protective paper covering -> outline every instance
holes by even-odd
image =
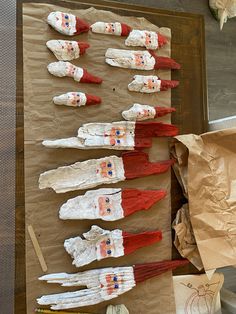
[[[77,10],[83,6],[74,2],[73,7],[67,8],[54,5],[31,2],[23,4],[23,33],[24,83],[24,136],[25,144],[24,148],[25,160],[25,223],[33,225],[50,273],[65,271],[69,273],[75,272],[75,266],[71,264],[71,259],[65,252],[63,245],[65,239],[86,232],[92,224],[91,220],[73,220],[63,221],[58,218],[59,207],[68,200],[84,194],[87,191],[79,191],[56,194],[50,189],[38,190],[38,176],[44,171],[80,161],[105,157],[109,153],[104,150],[47,149],[41,144],[44,139],[54,139],[75,136],[77,128],[85,123],[119,121],[121,117],[121,112],[133,103],[138,102],[155,106],[171,107],[171,91],[142,95],[142,101],[137,99],[139,94],[128,92],[127,85],[131,80],[134,73],[108,66],[104,61],[104,56],[107,49],[111,47],[125,49],[124,38],[94,33],[90,31],[71,38],[63,36],[50,27],[47,23],[47,16],[53,11],[61,11],[71,13],[92,24],[98,21],[116,21],[121,23],[125,22],[134,29],[160,31],[168,40],[167,44],[156,52],[160,55],[170,57],[171,31],[167,28],[159,28],[143,18],[121,16],[106,10],[102,11],[91,8],[84,10]],[[117,259],[104,259],[99,262],[99,267],[116,266],[121,265],[132,265],[138,262],[143,263],[171,258],[170,205],[170,171],[162,174],[121,182],[109,186],[114,188],[163,189],[167,191],[166,197],[154,204],[151,209],[144,212],[138,212],[129,217],[119,220],[119,227],[116,221],[107,222],[102,220],[96,221],[104,229],[114,229],[118,227],[129,232],[139,232],[150,231],[156,228],[163,230],[163,238],[156,251],[152,247],[148,247]],[[69,78],[58,78],[50,75],[47,70],[47,64],[56,61],[55,57],[45,44],[49,39],[71,39],[90,43],[89,52],[72,62],[76,65],[86,69],[95,75],[101,76],[104,80],[101,85],[85,84],[80,84]],[[113,303],[124,303],[132,314],[136,314],[142,311],[151,314],[173,314],[175,310],[171,273],[169,272],[156,279],[150,279],[143,285],[123,295],[121,299]],[[68,289],[55,285],[49,285],[37,280],[42,272],[27,232],[26,234],[26,282],[27,314],[32,314],[37,306],[36,298],[42,295],[64,292]],[[99,95],[102,99],[102,104],[97,106],[85,106],[77,108],[53,105],[52,100],[54,96],[77,90],[93,95]],[[152,146],[149,150],[150,161],[164,160],[169,158],[168,138],[155,138]],[[87,312],[105,314],[108,303],[104,302],[99,304],[80,309],[81,312]],[[155,72],[166,80],[170,79],[170,71],[166,70]],[[159,118],[163,123],[170,123],[170,114]],[[121,14],[126,15],[125,11],[121,10]],[[113,151],[112,155],[121,153]]]

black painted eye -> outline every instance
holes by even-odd
[[[67,22],[64,24],[67,26],[69,26],[69,23]]]
[[[112,171],[108,171],[108,173],[111,177],[112,174]]]
[[[154,79],[152,79],[153,84],[154,83]]]
[[[110,255],[112,253],[111,250],[107,250],[107,254]]]
[[[106,243],[108,246],[111,242],[109,238],[106,242]]]
[[[65,19],[68,19],[69,18],[68,15],[65,15]]]
[[[117,140],[117,143],[120,144],[120,140]]]
[[[72,51],[75,49],[72,47],[71,50]]]
[[[111,168],[112,166],[113,165],[109,162],[107,165],[107,167]]]
[[[106,197],[105,202],[108,203],[109,203],[109,199],[110,198]]]
[[[110,207],[109,209],[108,207],[107,212],[110,213],[111,211]]]
[[[142,61],[142,64],[144,64],[144,61]]]

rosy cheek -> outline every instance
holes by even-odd
[[[115,145],[116,142],[114,138],[112,138],[111,137],[110,142],[111,145]]]
[[[101,176],[107,178],[108,176],[107,171],[106,173],[105,171],[101,173]]]

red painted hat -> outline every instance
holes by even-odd
[[[159,33],[158,34],[158,47],[162,48],[161,47],[163,46],[168,42],[166,37],[162,35]]]
[[[91,83],[98,84],[102,83],[102,79],[91,74],[85,69],[83,69],[83,75],[80,80],[81,83]]]
[[[146,210],[165,197],[167,193],[166,191],[162,189],[158,190],[147,190],[129,189],[125,189],[123,190],[122,191],[122,206],[124,214],[124,216],[128,216],[132,214],[137,211],[144,210]]]
[[[84,32],[88,32],[90,28],[90,25],[85,21],[77,17],[76,18],[76,30],[75,34],[80,34]]]
[[[122,158],[123,162],[124,172],[126,179],[132,179],[140,177],[147,176],[153,174],[158,174],[163,173],[169,170],[171,166],[175,161],[173,160],[169,160],[157,162],[151,162],[149,161],[149,157],[147,153],[138,151],[135,151],[131,152],[127,152],[122,154]]]
[[[178,129],[175,125],[162,123],[161,122],[157,122],[153,121],[155,122],[135,122],[134,142],[135,144],[134,148],[138,149],[142,148],[147,148],[152,146],[152,137],[169,137],[178,135]]]
[[[80,53],[80,55],[82,55],[87,51],[85,50],[91,46],[86,42],[77,42],[79,47]]]
[[[125,232],[122,232],[123,240],[124,254],[126,255],[131,253],[138,249],[143,247],[148,246],[157,242],[161,241],[162,237],[162,232],[160,231],[154,231],[150,232],[146,232],[138,234],[133,234]]]
[[[155,118],[164,116],[165,115],[176,111],[176,109],[172,107],[165,107],[157,106],[155,107],[156,113]]]
[[[169,89],[170,88],[174,88],[178,86],[179,85],[179,81],[173,80],[161,80],[161,84],[160,89],[161,91],[165,91]]]
[[[86,105],[93,105],[100,104],[101,102],[101,98],[97,96],[88,94],[85,94],[86,96],[87,101],[86,99]]]
[[[128,36],[132,29],[131,27],[126,24],[122,23],[121,24],[121,36]]]
[[[140,138],[159,137],[166,137],[174,136],[178,135],[178,129],[175,125],[158,122],[155,121],[151,122],[136,122],[135,125],[135,137]]]
[[[154,68],[157,69],[179,69],[181,68],[180,64],[178,64],[175,60],[168,57],[160,57],[156,55],[154,51],[150,50],[148,50],[150,54],[154,57],[156,62]]]
[[[184,259],[182,260],[170,260],[158,262],[139,264],[133,266],[134,271],[134,275],[136,283],[142,282],[146,280],[159,275],[167,271],[173,270],[177,268],[177,267],[181,267],[188,264],[189,262],[188,260]]]

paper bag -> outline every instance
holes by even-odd
[[[236,128],[223,130],[204,134],[198,136],[193,134],[177,136],[175,142],[172,147],[173,156],[177,156],[177,162],[175,167],[179,167],[178,171],[182,186],[188,187],[185,189],[189,202],[189,212],[193,230],[204,268],[207,271],[217,268],[236,264],[236,169],[235,165],[236,155]]]

